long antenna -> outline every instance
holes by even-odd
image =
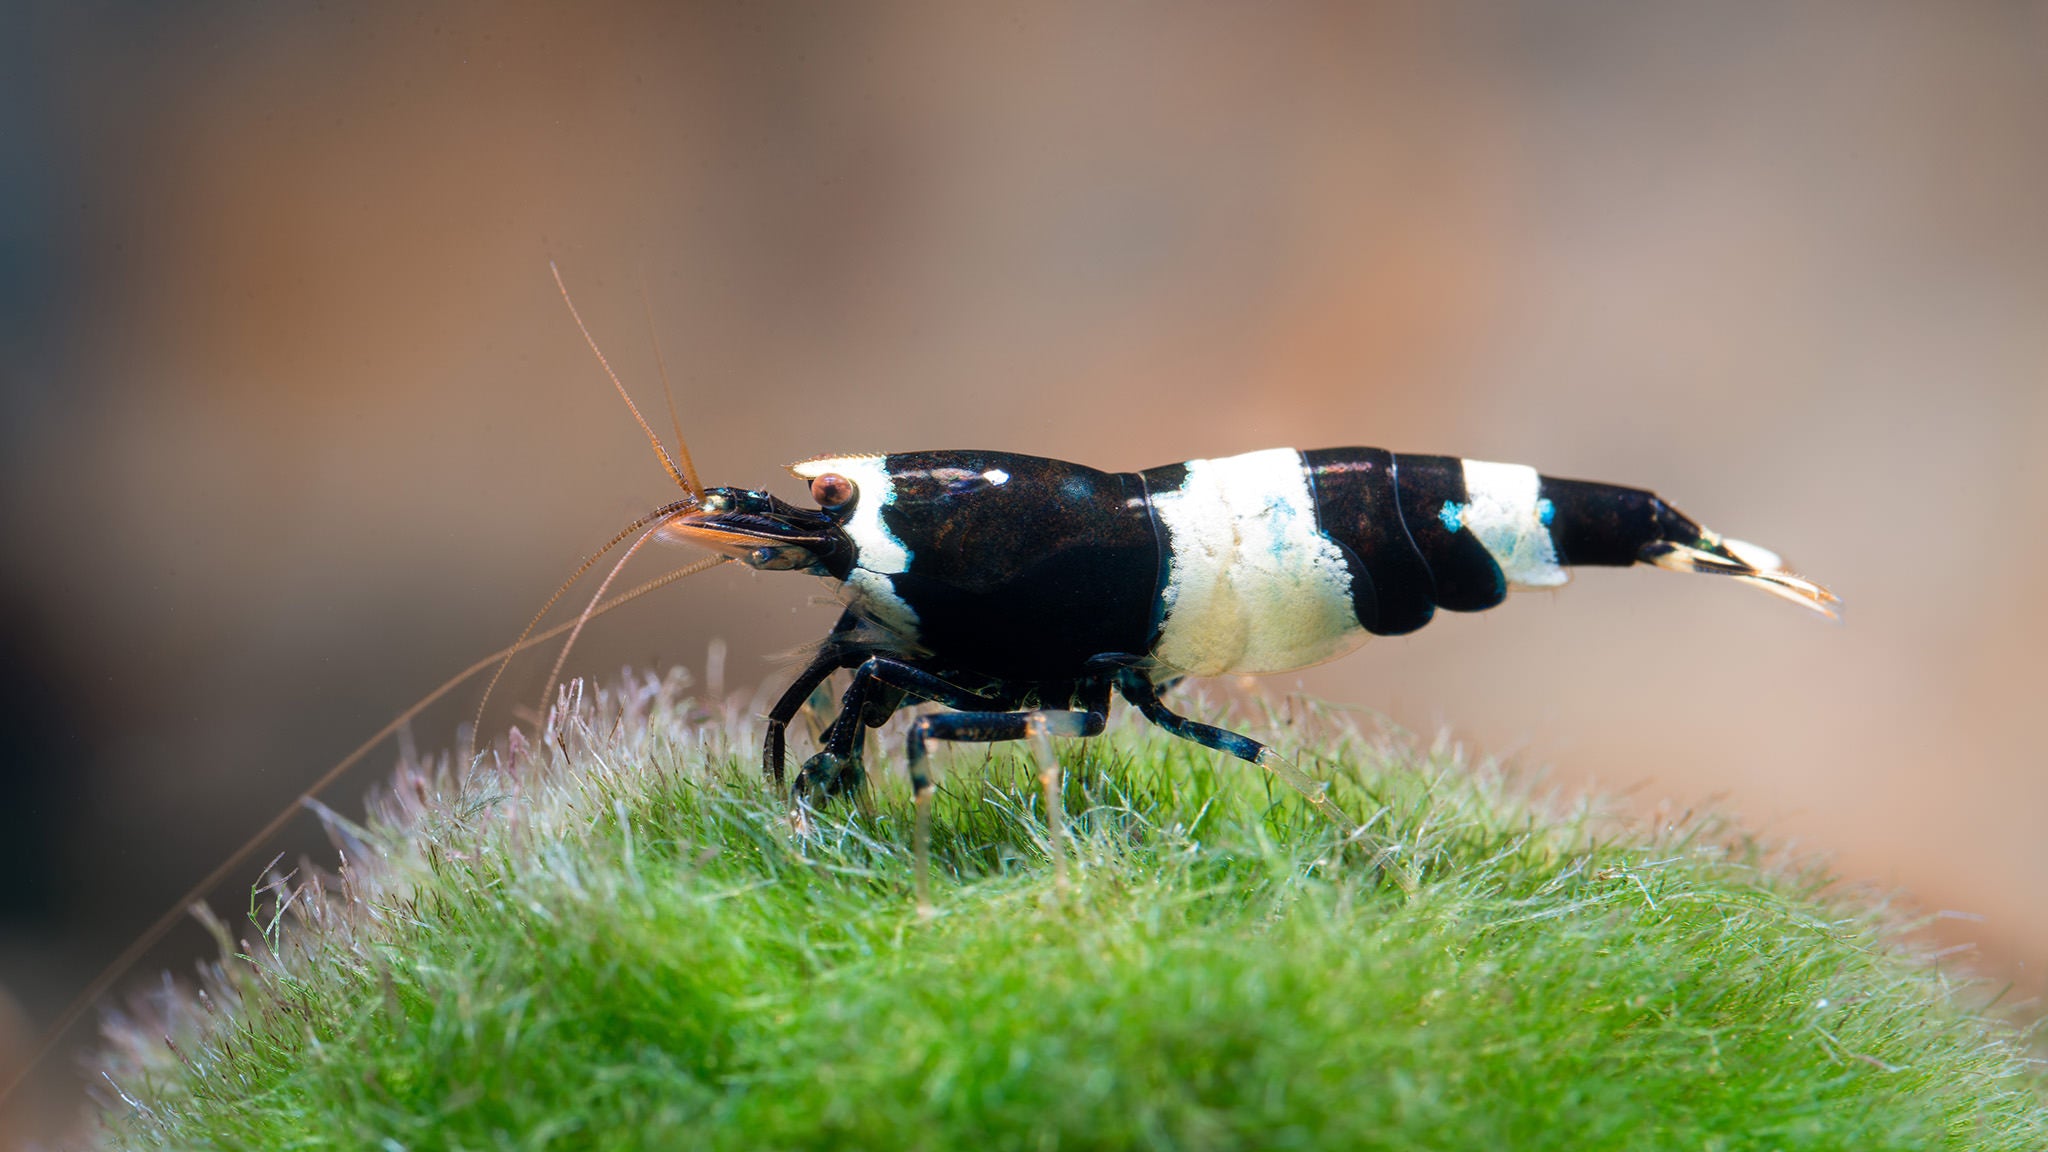
[[[687,480],[664,447],[658,436],[649,425],[585,324],[576,308],[555,262],[550,260],[549,267],[568,310],[592,351],[652,445],[664,468],[677,485],[693,498],[701,497],[701,490],[693,484],[694,478]]]
[[[620,543],[649,524],[696,506],[695,499],[687,499],[666,505],[637,519],[614,535],[602,547],[585,559],[573,573],[559,585],[521,631],[491,677],[478,704],[473,730],[481,733],[486,708],[494,690],[519,647],[560,599],[601,558]]]
[[[6,1103],[90,1007],[178,923],[184,914],[287,824],[297,809],[312,801],[345,772],[435,702],[489,666],[497,665],[479,704],[476,727],[480,732],[485,705],[512,657],[565,633],[570,636],[550,673],[549,695],[582,628],[591,620],[659,588],[728,561],[717,555],[683,566],[608,600],[603,597],[629,558],[656,533],[648,531],[622,555],[579,617],[534,634],[534,629],[559,600],[597,561],[635,532],[700,504],[703,488],[687,448],[658,340],[654,347],[681,464],[667,452],[580,316],[556,263],[550,259],[550,271],[575,324],[657,455],[665,471],[686,496],[635,520],[590,556],[558,587],[513,644],[470,665],[406,709],[324,773],[266,825],[188,891],[135,940],[70,1003],[41,1038],[28,1061],[0,1087],[0,1106]],[[653,338],[652,315],[643,280],[642,297]]]
[[[541,644],[664,586],[727,562],[727,556],[711,556],[666,573],[591,607],[575,622],[564,622],[476,661],[407,708],[323,774],[235,852],[177,899],[159,918],[95,977],[43,1034],[29,1058],[0,1088],[0,1106],[7,1102],[90,1007],[179,922],[190,909],[288,823],[297,810],[314,799],[343,774],[440,698],[494,663]]]
[[[661,530],[659,526],[648,530],[625,551],[599,586],[583,612],[574,623],[551,671],[541,698],[541,712],[544,717],[548,714],[549,702],[567,659],[585,624],[592,618],[594,610],[611,584],[635,553]]]

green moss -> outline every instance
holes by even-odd
[[[822,812],[800,837],[754,771],[750,727],[650,682],[599,699],[554,746],[487,773],[405,768],[368,829],[341,829],[354,871],[265,892],[258,923],[291,891],[289,922],[213,972],[207,1002],[166,998],[117,1036],[108,1068],[129,1100],[108,1115],[109,1147],[505,1149],[574,1148],[2043,1148],[2048,1122],[2020,1035],[1962,1010],[1943,975],[1901,955],[1874,914],[1823,893],[1824,876],[1765,865],[1756,849],[1700,825],[1643,833],[1585,814],[1545,815],[1491,771],[1316,718],[1277,730],[1282,747],[1319,749],[1311,768],[1409,871],[1408,892],[1258,771],[1133,726],[1066,746],[1074,887],[1054,892],[1033,778],[1005,749],[951,753],[934,836],[939,916],[921,922],[911,901],[907,796],[893,778],[880,783],[870,811]]]

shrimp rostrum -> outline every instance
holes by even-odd
[[[797,796],[844,793],[862,781],[862,734],[907,704],[928,700],[953,711],[920,715],[909,731],[906,757],[923,830],[932,786],[926,762],[931,741],[1030,741],[1042,770],[1056,774],[1048,739],[1101,733],[1114,694],[1167,732],[1274,770],[1341,822],[1319,788],[1259,740],[1179,715],[1161,697],[1181,677],[1294,670],[1338,657],[1371,637],[1419,630],[1440,609],[1470,613],[1499,605],[1511,589],[1557,587],[1577,565],[1654,567],[1732,577],[1832,616],[1839,601],[1823,587],[1788,572],[1774,552],[1712,532],[1646,490],[1548,477],[1524,466],[1360,448],[1308,450],[1276,449],[1121,473],[1009,452],[956,450],[822,457],[791,466],[818,507],[797,507],[764,492],[714,487],[664,530],[757,569],[805,572],[836,584],[846,611],[768,715],[762,762],[769,777],[784,780],[786,726],[834,671],[853,670],[839,710],[793,783]]]

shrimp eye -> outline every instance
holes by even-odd
[[[830,511],[837,510],[851,504],[858,492],[852,481],[841,475],[833,473],[827,473],[818,476],[811,481],[811,496],[821,508]]]

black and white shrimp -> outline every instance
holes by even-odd
[[[352,765],[468,678],[566,632],[543,704],[579,631],[591,619],[666,584],[725,562],[818,576],[836,585],[846,610],[766,716],[763,770],[784,784],[787,725],[834,672],[853,671],[837,712],[793,782],[792,801],[847,793],[863,781],[862,737],[909,703],[933,702],[952,711],[918,716],[905,748],[916,807],[916,878],[919,909],[929,910],[930,742],[1027,741],[1043,782],[1056,877],[1064,883],[1059,771],[1050,740],[1102,733],[1115,694],[1169,733],[1273,770],[1347,833],[1353,830],[1319,785],[1259,740],[1176,714],[1161,695],[1181,678],[1290,671],[1337,658],[1375,635],[1401,635],[1424,627],[1438,609],[1467,612],[1495,607],[1514,589],[1561,586],[1574,566],[1651,566],[1732,577],[1833,617],[1840,602],[1826,589],[1788,571],[1774,552],[1713,533],[1646,490],[1543,476],[1530,467],[1367,448],[1275,449],[1120,473],[1008,451],[947,450],[819,457],[790,466],[818,506],[794,506],[760,490],[702,487],[678,426],[676,454],[667,452],[562,291],[571,314],[682,497],[636,520],[575,570],[513,644],[457,673],[359,745],[161,915],[67,1007],[0,1094],[3,1103],[99,996],[184,914]],[[642,545],[666,535],[717,553],[606,599],[614,579]],[[536,631],[549,610],[606,552],[637,535],[576,620]]]
[[[794,506],[764,491],[701,485],[679,428],[672,458],[584,325],[555,271],[572,318],[684,498],[639,519],[611,542],[641,531],[570,631],[570,645],[628,559],[656,535],[704,546],[717,556],[663,580],[727,559],[760,570],[805,572],[834,584],[845,611],[765,716],[764,773],[784,784],[787,726],[833,673],[853,671],[837,712],[795,779],[791,799],[844,794],[861,784],[864,735],[910,703],[933,702],[952,711],[917,716],[905,748],[916,807],[918,903],[928,908],[929,743],[1027,741],[1044,783],[1055,869],[1064,881],[1054,737],[1092,737],[1104,731],[1113,694],[1169,733],[1273,770],[1349,833],[1351,826],[1318,784],[1261,741],[1175,713],[1161,693],[1185,677],[1288,672],[1335,659],[1376,635],[1403,635],[1425,626],[1439,609],[1474,612],[1500,605],[1511,589],[1562,586],[1572,566],[1650,566],[1728,576],[1834,618],[1840,601],[1825,588],[1788,571],[1775,552],[1713,532],[1644,489],[1546,476],[1527,466],[1369,448],[1273,449],[1120,473],[1011,451],[945,450],[820,456],[788,466],[817,507]],[[530,633],[569,585],[563,585],[528,626]]]
[[[920,716],[908,731],[907,762],[920,817],[920,865],[932,783],[926,766],[928,742],[1030,740],[1054,800],[1050,737],[1088,737],[1102,732],[1113,693],[1169,733],[1274,770],[1343,823],[1317,786],[1262,742],[1176,714],[1160,694],[1183,677],[1286,672],[1337,658],[1375,635],[1401,635],[1424,627],[1438,609],[1470,613],[1499,605],[1511,590],[1563,585],[1571,567],[1637,565],[1729,576],[1833,617],[1839,600],[1823,587],[1789,572],[1774,552],[1714,533],[1644,489],[1547,477],[1526,466],[1355,447],[1312,450],[1276,449],[1121,473],[1012,452],[952,450],[819,457],[790,466],[818,507],[796,507],[762,491],[714,487],[662,530],[760,570],[802,571],[834,583],[846,607],[837,625],[767,715],[764,771],[783,781],[786,727],[813,692],[837,670],[854,672],[835,718],[793,782],[797,796],[843,793],[860,783],[863,728],[878,726],[907,703],[930,700],[954,711]]]

